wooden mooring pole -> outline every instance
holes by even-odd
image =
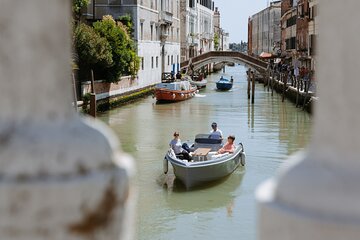
[[[305,91],[303,105],[303,110],[304,110],[306,106],[306,102],[308,97],[308,92],[310,85],[310,80],[308,80],[304,82],[304,93]]]
[[[298,77],[296,77],[295,82],[297,90],[296,99],[296,107],[300,106],[299,105],[299,101],[300,89],[300,78]]]
[[[251,101],[253,105],[255,101],[255,75],[253,71],[251,71],[252,88],[252,99]]]
[[[90,110],[89,114],[93,117],[96,118],[96,94],[92,93],[90,95]]]
[[[95,88],[94,83],[95,85],[94,80],[94,74],[92,68],[91,71],[91,93],[95,93]]]
[[[288,73],[286,73],[282,75],[283,77],[283,82],[282,97],[282,101],[283,103],[285,99],[285,95],[287,84]]]
[[[251,69],[249,68],[247,72],[248,86],[247,90],[248,98],[249,99],[250,99],[250,95],[251,83],[250,85],[251,77]]]
[[[275,75],[275,70],[272,71],[271,86],[271,96],[273,96],[274,89]]]
[[[267,81],[267,90],[269,93],[270,87],[270,69],[267,69],[266,75]]]
[[[96,108],[97,110],[96,101],[96,95],[95,91],[94,74],[92,69],[91,71],[91,86],[90,103],[90,110],[89,114],[95,118],[96,118]]]

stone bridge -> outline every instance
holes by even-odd
[[[226,51],[211,51],[195,57],[189,60],[185,61],[181,63],[181,69],[184,70],[190,68],[195,71],[208,64],[212,63],[227,62],[240,63],[244,63],[250,66],[261,73],[262,73],[267,69],[268,63],[240,52]]]

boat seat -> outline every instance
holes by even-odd
[[[179,160],[184,160],[184,156],[181,152],[180,154],[176,154],[176,158],[181,159]]]
[[[208,154],[208,158],[209,160],[211,159],[215,159],[225,156],[230,154],[228,152],[221,154],[215,154],[218,152],[211,152]]]
[[[209,144],[203,143],[205,144],[200,143],[196,143],[196,141],[192,150],[195,150],[199,148],[211,148],[211,152],[215,151],[215,152],[219,150],[222,146],[222,144],[221,143],[215,144]]]

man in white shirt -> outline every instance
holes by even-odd
[[[217,128],[217,123],[213,122],[211,126],[212,128],[212,132],[211,130],[209,138],[214,139],[223,139],[223,135],[221,130]]]

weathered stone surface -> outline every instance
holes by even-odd
[[[70,0],[42,0],[22,1],[2,0],[0,11],[0,137],[0,233],[1,239],[33,240],[38,239],[68,240],[83,239],[131,239],[132,235],[134,189],[130,186],[134,171],[131,159],[120,152],[118,140],[105,125],[91,119],[80,118],[74,111],[72,106],[71,71]]]
[[[318,70],[319,88],[318,94],[320,100],[316,108],[315,117],[314,137],[308,149],[303,154],[297,155],[288,160],[291,164],[284,168],[277,177],[261,186],[257,192],[260,211],[260,239],[278,240],[292,239],[296,240],[305,239],[321,240],[342,239],[352,240],[359,239],[360,233],[360,208],[358,201],[360,194],[358,183],[360,179],[359,145],[360,139],[360,111],[358,111],[360,100],[357,93],[360,85],[357,66],[359,62],[358,57],[360,53],[360,48],[352,48],[360,41],[359,26],[355,20],[357,11],[360,7],[360,2],[356,0],[350,0],[345,3],[333,0],[320,3],[321,14],[319,16],[320,21],[319,62]]]

